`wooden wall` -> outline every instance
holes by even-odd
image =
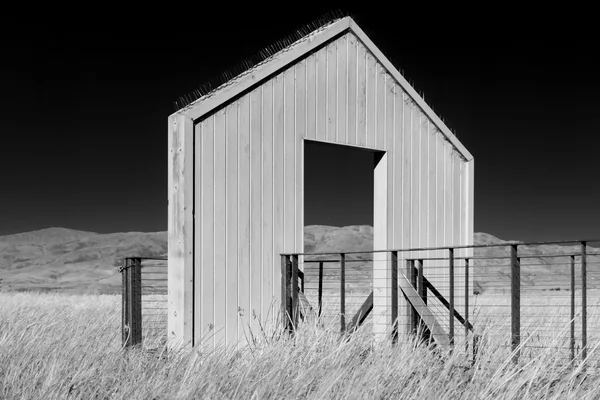
[[[386,221],[384,225],[375,226],[375,247],[399,248],[472,244],[472,162],[467,161],[436,125],[354,33],[348,32],[268,80],[194,123],[194,214],[194,336],[196,344],[232,344],[259,330],[258,321],[273,321],[279,314],[281,252],[303,252],[303,143],[307,140],[354,146],[386,152],[377,179],[387,178],[375,190],[381,194],[375,204],[384,204],[385,210],[376,210],[376,221]],[[375,312],[375,331],[383,333],[389,324],[388,297],[389,262],[383,257],[374,264]]]

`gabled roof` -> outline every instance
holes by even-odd
[[[350,32],[356,36],[374,57],[388,72],[431,120],[446,138],[466,160],[470,161],[474,158],[439,117],[432,110],[386,57],[381,52],[353,20],[349,17],[345,17],[315,30],[273,55],[203,96],[177,111],[174,115],[183,113],[194,121],[201,119],[224,104],[277,73],[292,65],[298,60],[303,58],[309,53],[344,34]]]

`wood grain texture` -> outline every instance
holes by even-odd
[[[194,174],[193,160],[194,154],[193,137],[194,129],[192,121],[184,115],[177,115],[169,118],[169,130],[168,141],[170,161],[168,165],[168,254],[169,258],[168,279],[168,338],[172,348],[193,345],[193,240],[193,182]]]

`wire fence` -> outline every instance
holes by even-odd
[[[585,241],[528,244],[520,243],[504,243],[485,245],[317,254],[282,254],[282,308],[290,331],[311,313],[322,326],[348,333],[361,326],[374,332],[383,332],[397,342],[407,341],[416,335],[423,340],[446,346],[473,358],[478,349],[494,347],[516,360],[528,360],[551,351],[555,358],[569,362],[586,359],[591,365],[600,366],[599,352],[590,351],[600,345],[600,254]],[[124,346],[140,345],[149,350],[163,348],[167,339],[167,259],[125,258],[121,269],[123,281],[123,305],[122,334]]]
[[[167,323],[167,275],[167,260],[162,258],[144,258],[135,257],[124,259],[121,269],[122,277],[122,339],[124,347],[140,345],[147,350],[154,350],[163,348],[166,343],[168,330]]]
[[[557,359],[569,362],[586,359],[596,366],[600,365],[598,352],[589,351],[600,344],[600,253],[594,253],[586,241],[523,244],[512,242],[486,245],[318,254],[282,254],[285,295],[284,312],[288,313],[291,326],[306,316],[298,307],[308,308],[300,300],[305,298],[311,309],[315,309],[322,324],[343,331],[355,329],[357,325],[369,325],[368,329],[378,331],[377,324],[387,324],[387,334],[401,342],[416,334],[426,340],[447,344],[471,357],[478,348],[493,346],[517,360],[525,361],[549,352]],[[378,306],[386,310],[385,315],[372,315]]]

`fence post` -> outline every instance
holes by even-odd
[[[398,258],[397,260],[398,252],[393,250],[391,253],[391,317],[392,329],[391,333],[392,343],[397,343],[398,339]]]
[[[454,282],[454,249],[449,247],[449,340],[451,347],[454,343]]]
[[[346,328],[345,319],[345,254],[341,252],[340,257],[340,316],[341,332],[344,333]]]
[[[587,262],[586,245],[586,241],[581,241],[581,264],[582,286],[582,352],[582,360],[585,360],[587,357]]]
[[[142,344],[142,290],[141,267],[141,258],[134,258],[132,261],[132,265],[130,269],[131,273],[131,280],[130,278],[131,286],[132,312],[131,316],[132,324],[132,345]]]
[[[469,342],[468,338],[469,330],[468,328],[469,324],[469,259],[465,257],[465,314],[464,318],[465,322],[464,326],[465,332],[465,349],[467,356],[469,351]]]
[[[419,296],[423,301],[426,306],[427,302],[427,289],[424,283],[424,263],[423,259],[416,260],[417,264],[416,271],[417,269],[417,292]],[[422,318],[419,315],[418,320],[418,331],[420,336],[419,340],[420,339],[424,338],[428,340],[430,339],[426,325],[423,322]]]
[[[570,361],[573,362],[575,358],[575,302],[575,256],[571,254],[570,259],[570,297],[570,357]]]
[[[281,276],[282,281],[281,284],[281,288],[282,292],[281,296],[282,308],[282,315],[284,326],[290,334],[293,330],[291,321],[292,315],[291,290],[291,280],[290,255],[282,255]]]
[[[514,354],[513,359],[514,364],[518,362],[520,354],[519,345],[520,347],[520,265],[517,254],[518,250],[518,245],[511,245],[510,255],[511,261],[511,337],[511,349]]]
[[[129,312],[130,308],[131,299],[129,293],[129,273],[130,259],[124,257],[121,270],[122,276],[122,343],[123,347],[128,347],[131,342],[131,320]]]
[[[319,272],[318,293],[318,316],[321,317],[322,309],[322,300],[323,280],[323,263],[321,260],[319,263]]]
[[[412,304],[408,298],[406,302],[407,318],[407,333],[410,335],[415,333],[416,321],[416,311],[412,305]],[[416,288],[416,282],[414,278],[414,259],[406,259],[406,276],[410,283]]]
[[[292,288],[292,320],[295,329],[297,327],[299,310],[298,299],[298,255],[292,255],[291,258],[292,276],[291,281],[292,285],[291,290]]]

